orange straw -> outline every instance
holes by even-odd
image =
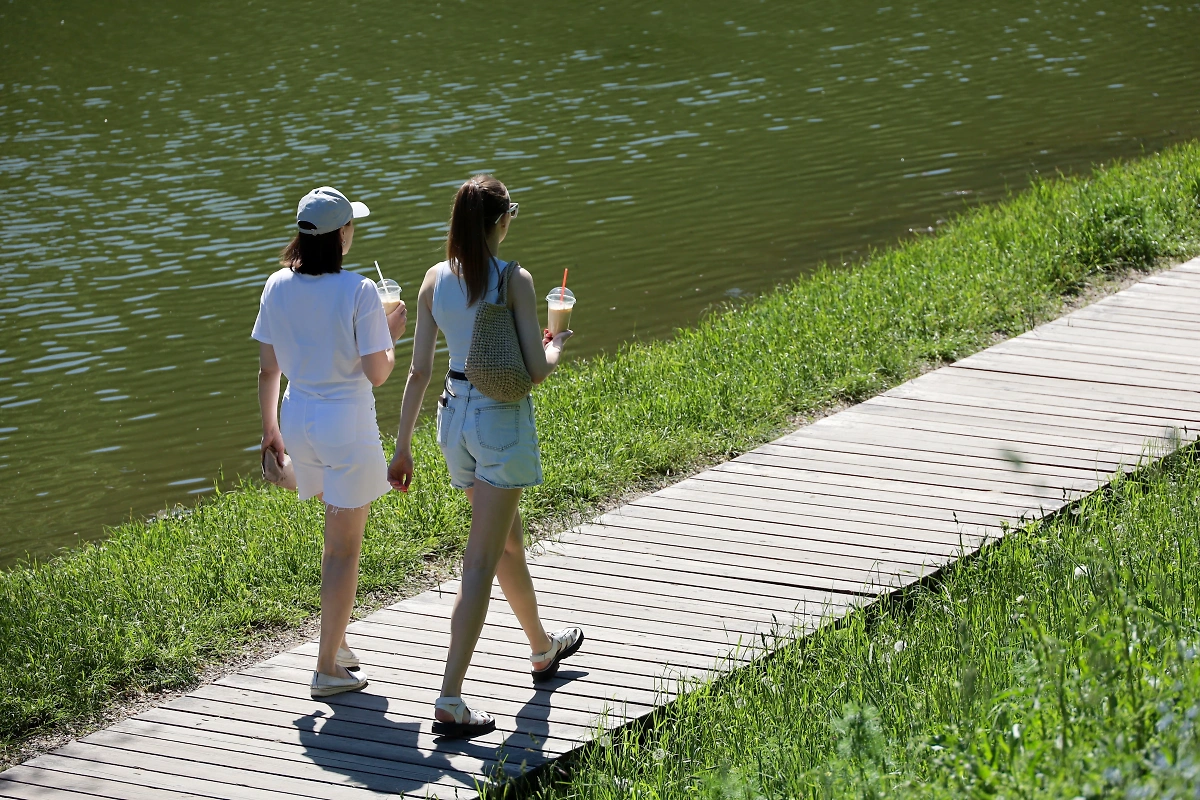
[[[565,299],[565,290],[567,279],[568,269],[564,267],[564,273],[563,278],[562,287],[560,291],[560,300]]]

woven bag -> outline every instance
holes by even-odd
[[[470,348],[466,359],[464,372],[470,382],[489,398],[502,402],[516,402],[527,396],[532,388],[532,380],[528,372],[520,346],[512,311],[507,307],[507,288],[512,274],[520,266],[516,260],[508,263],[499,278],[497,304],[489,303],[481,299],[476,315]]]

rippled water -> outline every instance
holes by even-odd
[[[262,283],[288,236],[297,198],[314,185],[329,183],[372,205],[373,215],[359,227],[348,267],[364,271],[376,259],[409,290],[439,254],[449,203],[457,183],[476,171],[495,171],[523,207],[503,254],[520,259],[546,289],[569,267],[576,295],[574,356],[610,351],[629,339],[664,336],[726,298],[760,292],[825,260],[849,259],[939,221],[968,204],[1000,198],[1040,171],[1071,170],[1198,135],[1200,6],[1085,2],[908,3],[891,6],[805,2],[561,4],[232,2],[133,4],[15,4],[0,5],[0,181],[0,562],[101,535],[103,526],[182,502],[255,467],[258,432],[255,347],[248,337]],[[378,392],[383,426],[393,427],[402,385],[397,379]]]

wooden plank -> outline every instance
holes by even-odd
[[[1042,443],[1037,435],[1018,435],[1023,441],[1014,441],[1014,436],[1001,429],[984,428],[956,425],[943,430],[929,429],[917,419],[905,419],[902,426],[890,419],[868,416],[860,415],[848,422],[841,420],[825,425],[816,426],[779,438],[773,445],[802,445],[840,452],[839,442],[857,443],[901,450],[908,449],[930,453],[967,454],[985,457],[999,456],[1009,461],[1008,453],[1021,453],[1029,462],[1053,466],[1061,464],[1083,469],[1113,471],[1128,457],[1097,446],[1056,447]],[[1117,451],[1131,451],[1136,449],[1131,445],[1115,445]]]
[[[471,782],[471,777],[464,773],[424,764],[408,764],[396,759],[362,753],[326,749],[315,737],[308,737],[310,741],[300,742],[307,732],[297,730],[297,741],[284,742],[215,730],[199,730],[181,725],[135,718],[124,721],[112,727],[109,732],[147,739],[146,747],[155,747],[157,741],[180,742],[209,748],[229,754],[249,753],[305,764],[321,764],[336,770],[360,770],[429,783],[457,787]],[[190,721],[190,716],[179,712],[166,712]]]
[[[285,790],[297,794],[304,792],[330,798],[364,798],[386,793],[425,797],[427,785],[437,785],[423,779],[399,777],[395,771],[365,770],[359,765],[351,765],[340,759],[325,761],[318,752],[309,753],[312,760],[278,758],[276,754],[262,755],[245,748],[232,759],[229,751],[176,740],[152,739],[115,731],[104,731],[88,737],[88,741],[66,746],[62,751],[94,761],[125,764],[139,768],[146,764],[160,771],[183,770],[183,774],[210,779],[219,776],[239,787],[243,785]],[[453,789],[436,794],[452,796]]]
[[[125,764],[101,762],[64,756],[56,752],[39,756],[26,763],[42,770],[68,774],[81,778],[101,780],[121,785],[113,788],[113,797],[119,800],[148,800],[159,797],[158,791],[178,792],[218,800],[294,800],[294,795],[250,786],[241,786],[214,779],[199,779],[191,775],[180,775],[173,772],[162,772]],[[187,765],[179,764],[181,769]]]
[[[919,563],[927,556],[942,556],[957,553],[951,540],[961,531],[956,530],[953,536],[923,536],[926,529],[918,526],[896,531],[864,525],[826,524],[820,519],[782,526],[771,523],[760,523],[737,515],[732,519],[749,525],[732,525],[728,516],[716,518],[700,513],[690,517],[671,515],[614,515],[579,529],[580,534],[596,533],[606,537],[637,539],[641,537],[668,542],[687,542],[693,548],[719,550],[734,544],[770,548],[781,551],[777,556],[783,560],[808,559],[819,553],[844,553],[850,557],[862,559],[869,553],[895,553],[889,560],[904,564]],[[744,496],[777,491],[748,484],[703,481],[712,487],[709,499]],[[972,519],[958,520],[996,534],[1002,530],[1001,520],[1009,520],[1009,515],[992,517],[989,524],[978,522],[986,515],[973,515]],[[955,511],[942,511],[945,522],[955,522]],[[827,518],[834,523],[843,522],[835,516]],[[660,511],[671,510],[645,506]]]
[[[1112,450],[1137,453],[1147,441],[1161,440],[1169,434],[1166,427],[1036,415],[966,404],[894,397],[881,397],[855,407],[848,416],[880,414],[909,420],[937,421],[944,425],[958,425],[966,429],[1009,439],[1026,438],[1073,437],[1081,444],[1095,447],[1094,453]],[[800,436],[789,444],[804,441]]]
[[[839,473],[825,470],[819,471],[793,465],[775,466],[753,463],[745,458],[725,463],[703,473],[705,480],[727,479],[733,481],[746,480],[770,482],[783,488],[794,487],[797,492],[832,493],[840,486],[845,486],[849,496],[869,498],[875,496],[888,499],[895,502],[927,500],[943,508],[974,507],[980,512],[999,509],[1017,517],[1026,509],[1045,507],[1030,501],[1042,498],[1017,497],[990,489],[978,490],[899,480]]]
[[[823,589],[828,588],[849,593],[863,593],[873,586],[906,585],[905,577],[929,575],[936,569],[924,569],[918,565],[899,567],[883,562],[874,567],[870,565],[853,566],[802,561],[792,562],[788,570],[771,569],[769,565],[752,563],[751,559],[743,558],[741,564],[721,563],[715,560],[687,558],[665,553],[670,547],[647,545],[641,552],[626,548],[608,547],[606,542],[595,541],[576,544],[575,552],[580,553],[590,562],[624,571],[634,567],[670,574],[672,578],[684,583],[695,582],[707,578],[735,581],[760,592],[778,589],[781,593],[795,587]],[[538,564],[551,566],[570,563],[574,556],[564,556],[557,558],[539,557]]]
[[[927,470],[915,469],[910,466],[893,466],[881,460],[870,462],[850,454],[801,452],[782,446],[766,446],[774,448],[768,453],[764,447],[743,455],[734,460],[740,463],[758,464],[873,478],[890,479],[908,484],[926,484],[993,492],[1026,502],[1038,499],[1050,501],[1060,499],[1064,491],[1075,492],[1077,487],[1087,486],[1087,481],[1075,479],[1059,479],[1054,486],[1042,481],[1031,481],[1023,484],[1016,481],[1017,475],[1010,475],[1008,480],[999,480],[986,473],[948,466]],[[914,430],[922,430],[924,425],[951,432],[959,427],[933,422],[894,416],[895,424],[912,425]]]
[[[583,618],[578,614],[565,614],[539,605],[540,617],[549,631],[586,621],[587,628],[608,640],[623,644],[635,644],[643,640],[645,636],[652,636],[659,646],[669,649],[706,653],[716,656],[737,640],[727,638],[728,631],[692,625],[677,625],[645,617],[623,617],[597,610],[589,611]],[[422,608],[415,608],[402,613],[387,608],[371,615],[368,621],[373,624],[388,625],[409,628],[419,625],[427,630],[433,627],[443,630],[449,630],[449,618],[442,615],[424,615]],[[512,638],[521,636],[521,630],[513,613],[504,611],[504,603],[492,603],[483,632],[483,637],[498,638],[502,629]],[[359,623],[351,624],[348,633],[352,640]]]
[[[1101,308],[1143,313],[1156,319],[1167,320],[1178,323],[1182,327],[1200,329],[1200,313],[1190,300],[1179,302],[1163,296],[1153,298],[1131,293],[1111,296],[1094,304]]]
[[[850,509],[808,504],[798,498],[794,501],[758,496],[748,493],[737,495],[684,488],[669,492],[662,492],[629,505],[636,508],[645,507],[686,511],[723,519],[727,517],[786,523],[790,528],[780,530],[779,535],[791,538],[800,533],[794,530],[795,525],[815,531],[825,530],[826,521],[863,523],[869,531],[878,532],[890,539],[924,540],[924,534],[932,532],[947,533],[957,536],[964,525],[999,528],[999,518],[993,515],[980,514],[967,518],[948,513],[937,517],[916,518],[879,511]],[[772,514],[770,520],[756,514]],[[893,537],[884,532],[897,531]],[[744,502],[736,502],[739,495]]]
[[[0,786],[7,795],[18,800],[34,799],[39,800],[76,800],[80,798],[105,798],[109,800],[209,800],[217,795],[174,791],[166,786],[150,788],[97,776],[83,776],[59,770],[31,766],[28,762],[15,766],[0,774]]]
[[[1092,306],[1078,312],[1079,318],[1114,322],[1177,334],[1189,334],[1197,332],[1196,328],[1179,319],[1169,317],[1150,310],[1110,305],[1108,306]]]
[[[331,703],[329,709],[300,718],[267,705],[238,704],[188,696],[166,706],[170,711],[187,713],[197,717],[197,723],[208,717],[221,717],[239,724],[239,729],[248,731],[265,726],[294,730],[300,728],[302,745],[314,748],[327,737],[392,745],[398,761],[411,764],[429,764],[469,775],[491,773],[498,770],[514,775],[521,760],[535,760],[536,751],[528,748],[535,746],[528,735],[499,731],[467,741],[447,741],[430,733],[430,720],[388,723],[379,716],[342,703]],[[270,671],[287,674],[284,667],[254,667],[255,671]]]
[[[1054,439],[1069,439],[1094,446],[1099,449],[1113,444],[1131,446],[1139,446],[1146,441],[1161,438],[1162,429],[1149,432],[1122,432],[1102,429],[1115,426],[1098,423],[1093,427],[1070,422],[1063,418],[1040,415],[1031,415],[934,403],[882,397],[863,403],[845,412],[850,422],[862,415],[878,414],[910,420],[933,421],[969,429],[1001,433],[1015,441],[1030,437],[1046,441]]]
[[[725,470],[710,470],[692,477],[690,484],[716,494],[745,492],[747,498],[755,497],[759,492],[807,505],[867,511],[881,511],[906,518],[946,520],[961,511],[968,515],[963,521],[979,524],[988,524],[1020,514],[1028,504],[990,502],[981,498],[968,503],[940,497],[916,496],[911,493],[880,490],[874,492],[854,486],[842,488],[828,481],[811,480],[801,477],[783,477]]]
[[[947,401],[1007,403],[1009,408],[1020,408],[1027,404],[1052,409],[1075,410],[1085,418],[1121,420],[1154,426],[1177,425],[1184,420],[1200,417],[1200,401],[1191,409],[1172,409],[1140,397],[1140,404],[1134,405],[1098,391],[1088,392],[1074,382],[1058,381],[1040,386],[1033,384],[1015,385],[1009,381],[994,380],[982,373],[947,369],[939,374],[936,382],[912,381],[888,392],[888,396],[921,398],[940,397]]]
[[[1010,356],[992,354],[985,351],[954,363],[959,367],[966,368],[985,369],[991,372],[1012,373],[1045,377],[1075,379],[1118,386],[1128,389],[1144,385],[1149,388],[1190,392],[1195,390],[1185,377],[1143,370],[1120,369],[1075,363],[1059,359],[1028,357],[1017,359]]]
[[[1200,334],[1189,330],[1173,328],[1168,322],[1165,326],[1146,325],[1144,320],[1132,320],[1116,318],[1110,315],[1101,315],[1097,316],[1070,316],[1060,321],[1069,328],[1083,330],[1095,330],[1118,334],[1124,333],[1149,335],[1168,343],[1181,344],[1200,341]]]
[[[754,634],[765,619],[770,620],[769,616],[746,620],[723,613],[724,607],[713,607],[702,601],[693,601],[681,598],[676,595],[664,596],[633,589],[616,591],[592,581],[576,582],[561,574],[554,579],[535,583],[540,607],[568,616],[574,613],[585,614],[599,607],[628,614],[645,613],[645,607],[656,608],[655,619],[667,624],[692,625],[723,627],[734,633]],[[424,598],[418,598],[393,608],[418,608],[426,605]]]
[[[1145,354],[1132,356],[1116,352],[1109,348],[1064,343],[1046,339],[1030,339],[1018,338],[1001,343],[988,350],[992,355],[1008,355],[1020,358],[1047,358],[1092,366],[1100,366],[1116,369],[1142,371],[1164,376],[1194,378],[1198,371],[1192,360],[1182,357],[1170,358],[1160,355],[1156,358],[1149,358]]]
[[[1094,328],[1084,329],[1064,324],[1051,323],[1024,334],[1019,338],[1030,341],[1039,342],[1047,341],[1068,344],[1079,344],[1101,347],[1126,356],[1146,355],[1150,361],[1168,361],[1192,358],[1197,350],[1195,342],[1180,342],[1150,335],[1125,332],[1119,333]]]
[[[877,548],[861,547],[844,549],[842,558],[835,562],[831,556],[838,556],[838,550],[828,542],[801,539],[791,548],[774,543],[767,544],[744,542],[744,534],[726,539],[722,548],[720,539],[671,534],[667,536],[626,528],[607,527],[591,530],[577,539],[576,546],[587,550],[572,549],[571,557],[609,558],[606,554],[590,552],[594,549],[657,557],[673,562],[707,565],[718,574],[739,574],[759,567],[762,581],[773,579],[776,573],[793,576],[800,575],[812,565],[838,567],[873,574],[878,571],[889,575],[910,574],[929,564],[943,565],[951,557],[909,553],[894,553]]]
[[[877,424],[892,425],[902,428],[967,436],[972,434],[993,436],[995,441],[1006,443],[1008,448],[1015,450],[1027,443],[1067,438],[1050,433],[1052,426],[1014,424],[1008,429],[1002,421],[992,423],[983,418],[972,419],[964,417],[953,418],[948,415],[934,412],[884,406],[880,404],[869,406],[865,405],[843,412],[846,416],[838,421],[838,425]],[[1143,437],[1114,435],[1107,443],[1098,439],[1089,439],[1088,444],[1094,446],[1098,453],[1106,450],[1123,455],[1125,459],[1134,458],[1144,451],[1146,444],[1154,444],[1163,437],[1149,436]],[[947,465],[925,469],[931,475],[973,475],[1002,484],[1013,482],[978,471],[971,473],[960,467]],[[779,455],[775,445],[764,445],[763,451],[770,449],[772,455]]]
[[[777,441],[778,445],[810,451],[828,451],[882,459],[898,459],[905,462],[917,462],[940,463],[1006,472],[1015,471],[1031,475],[1044,475],[1050,477],[1066,474],[1076,477],[1095,477],[1097,470],[1096,459],[1076,458],[1062,458],[1056,463],[1046,463],[1051,457],[1030,453],[1024,447],[1020,451],[996,446],[986,447],[972,447],[957,437],[934,438],[912,434],[890,438],[886,444],[880,444],[877,438],[849,439],[842,433],[822,429],[805,436],[787,437]],[[1110,471],[1119,465],[1111,463]],[[1018,453],[1024,454],[1019,458],[1013,457]]]
[[[1098,381],[1092,381],[1080,376],[1068,379],[1057,375],[1047,376],[1023,374],[1018,372],[993,370],[984,365],[974,364],[965,368],[958,362],[941,369],[938,375],[956,379],[960,377],[1010,386],[1015,390],[1021,389],[1039,397],[1048,396],[1091,399],[1104,398],[1109,402],[1158,409],[1164,412],[1191,413],[1197,409],[1197,398],[1194,392],[1182,390],[1153,390],[1146,387],[1136,387],[1132,389]]]

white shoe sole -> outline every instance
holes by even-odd
[[[323,697],[327,697],[343,693],[358,691],[364,688],[368,685],[368,681],[365,677],[352,683],[325,685],[310,685],[310,694],[312,698]]]

